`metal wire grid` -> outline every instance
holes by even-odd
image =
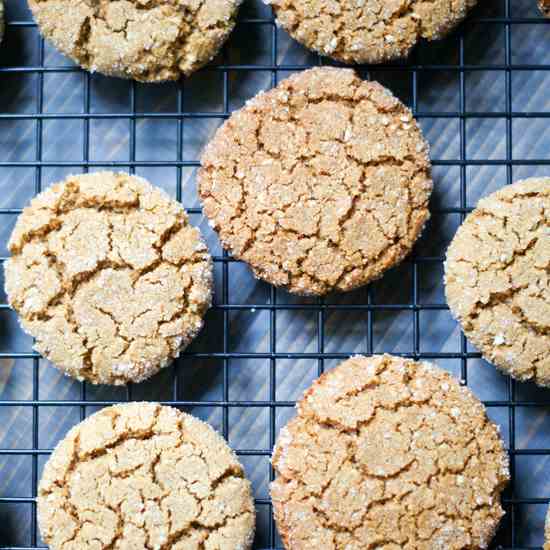
[[[334,304],[321,299],[305,303],[288,303],[280,300],[274,287],[269,288],[269,301],[265,304],[231,304],[229,297],[229,266],[233,259],[224,253],[215,257],[215,262],[221,266],[222,291],[214,308],[223,314],[223,350],[219,352],[184,352],[172,372],[172,399],[163,403],[181,407],[217,407],[222,409],[222,432],[227,439],[230,428],[229,412],[233,408],[260,407],[269,409],[269,449],[236,449],[239,456],[269,456],[276,437],[276,415],[278,410],[294,406],[294,402],[277,400],[277,378],[276,361],[280,359],[316,359],[318,374],[323,372],[326,360],[347,358],[350,354],[325,351],[325,329],[326,315],[334,311],[364,313],[366,352],[373,354],[374,316],[376,312],[411,311],[413,325],[413,351],[400,354],[417,359],[455,359],[460,361],[460,373],[464,383],[468,384],[468,361],[481,356],[469,350],[465,338],[461,336],[460,353],[422,351],[420,344],[421,333],[420,316],[422,311],[438,311],[448,309],[445,303],[423,304],[419,298],[419,267],[441,264],[443,257],[414,255],[408,261],[412,266],[412,301],[407,304],[376,303],[372,287],[367,289],[363,303]],[[550,70],[550,65],[512,64],[511,27],[520,24],[544,24],[541,18],[514,18],[511,14],[511,0],[505,0],[503,17],[480,17],[476,14],[458,30],[458,64],[418,64],[415,55],[405,64],[364,67],[361,71],[367,79],[374,70],[395,71],[411,79],[411,107],[417,119],[428,118],[458,119],[460,135],[460,158],[456,160],[433,159],[434,166],[458,166],[460,173],[459,207],[437,209],[438,214],[459,214],[462,220],[467,213],[466,176],[467,166],[504,165],[508,184],[512,182],[512,167],[523,165],[550,165],[550,160],[514,159],[512,153],[512,121],[517,118],[550,118],[550,112],[513,112],[512,71]],[[278,64],[278,32],[273,18],[241,18],[239,26],[266,26],[271,29],[271,62],[263,65],[229,64],[226,51],[220,63],[203,70],[221,72],[223,76],[223,113],[186,111],[183,91],[185,82],[178,88],[176,112],[139,112],[136,108],[136,83],[131,84],[130,113],[96,113],[91,110],[91,75],[85,76],[83,113],[44,113],[44,77],[46,73],[71,73],[79,70],[73,67],[49,67],[44,65],[44,41],[38,37],[39,63],[35,66],[16,66],[0,67],[0,73],[32,73],[37,75],[36,92],[36,113],[0,113],[0,121],[10,119],[35,121],[36,159],[29,161],[7,161],[0,158],[0,170],[10,167],[32,167],[35,171],[34,194],[41,192],[42,172],[45,167],[80,166],[85,172],[94,167],[127,169],[133,173],[138,167],[157,166],[174,166],[180,183],[184,167],[198,167],[198,160],[186,158],[184,144],[184,123],[195,118],[227,118],[230,114],[229,74],[251,71],[271,71],[271,85],[277,85],[281,71],[301,70],[310,66]],[[79,407],[81,420],[86,416],[86,406],[107,406],[117,401],[88,401],[86,384],[80,385],[80,398],[71,400],[44,400],[39,397],[39,356],[35,352],[0,352],[0,359],[32,359],[32,400],[0,400],[0,408],[17,405],[32,408],[32,449],[0,448],[0,456],[32,457],[32,497],[0,496],[0,505],[23,503],[31,505],[30,525],[20,525],[21,530],[30,530],[30,546],[0,546],[12,550],[28,550],[41,547],[36,521],[35,498],[39,474],[38,458],[52,451],[39,446],[39,407],[54,406]],[[520,505],[547,504],[548,498],[518,498],[515,483],[516,457],[550,455],[550,449],[516,449],[516,408],[550,406],[550,400],[517,400],[515,381],[507,379],[507,399],[484,401],[487,407],[505,407],[508,412],[508,433],[512,480],[504,499],[507,515],[500,532],[498,548],[520,549],[517,543],[520,526],[517,510]],[[186,358],[220,359],[223,363],[222,400],[180,400],[180,373]],[[157,118],[177,120],[177,159],[173,161],[141,161],[136,159],[136,121]],[[43,122],[53,120],[77,119],[83,122],[83,161],[47,161],[43,159]],[[229,313],[240,310],[266,310],[269,315],[269,343],[267,352],[235,352],[229,348]],[[123,119],[129,121],[129,161],[91,161],[90,156],[90,122],[95,119]],[[269,400],[231,400],[229,393],[229,362],[233,359],[263,359],[269,361]],[[277,313],[284,310],[307,311],[317,315],[317,352],[289,352],[277,349]],[[419,72],[449,71],[458,73],[459,95],[459,110],[455,112],[424,112],[419,109]],[[502,118],[506,125],[506,158],[500,159],[467,159],[466,122],[476,118]],[[505,75],[505,110],[501,112],[467,112],[465,72],[482,71],[503,71]],[[469,65],[465,63],[465,35],[471,23],[503,26],[505,34],[504,63],[487,65]],[[270,520],[264,543],[255,547],[280,548],[273,521]],[[8,29],[35,26],[32,22],[8,20]],[[267,508],[271,517],[271,504],[268,498],[257,498],[257,508]],[[0,215],[18,214],[21,209],[1,208]],[[127,400],[133,400],[133,389],[130,385],[126,393]],[[200,208],[187,208],[191,214],[201,214]],[[177,185],[177,199],[182,200],[181,185]],[[7,304],[0,304],[0,310],[8,309]],[[326,61],[318,58],[319,65]]]

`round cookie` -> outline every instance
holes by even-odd
[[[80,380],[106,384],[123,384],[143,381],[169,363],[197,335],[203,324],[203,317],[211,302],[212,284],[212,260],[198,230],[191,226],[181,205],[141,178],[121,173],[101,172],[70,177],[34,198],[18,219],[8,244],[12,257],[5,262],[5,287],[10,305],[18,312],[23,329],[36,339],[35,348],[65,373]]]
[[[540,9],[544,16],[549,17],[550,17],[550,0],[538,0],[538,4]]]
[[[131,403],[106,408],[88,418],[73,428],[56,448],[46,465],[38,489],[37,508],[38,520],[42,537],[52,550],[147,550],[250,550],[254,536],[255,516],[251,487],[236,457],[223,439],[207,424],[188,414],[153,403]]]
[[[434,40],[442,38],[466,17],[468,10],[477,4],[477,0],[310,0],[263,0],[273,7],[278,23],[289,32],[292,37],[307,47],[323,55],[345,63],[378,63],[407,56],[420,39]]]
[[[487,418],[483,405],[464,387],[446,372],[432,365],[386,355],[370,357],[354,357],[319,378],[299,401],[297,416],[280,432],[273,456],[273,464],[278,476],[270,486],[275,518],[286,549],[329,548],[333,550],[365,550],[377,548],[388,550],[475,550],[487,547],[504,512],[499,501],[500,494],[509,477],[507,456],[497,429]]]
[[[163,0],[110,0],[101,2],[82,0],[29,0],[29,5],[42,34],[57,48],[87,70],[147,82],[155,82],[179,79],[183,75],[189,75],[204,65],[214,57],[234,27],[240,0],[187,0],[183,2],[167,2]]]
[[[363,285],[379,277],[408,254],[429,217],[428,202],[432,188],[428,147],[410,111],[379,83],[362,81],[351,69],[316,68],[293,75],[268,92],[259,94],[220,128],[204,152],[197,182],[205,213],[218,233],[224,246],[236,257],[249,263],[256,276],[295,293],[323,295],[331,291],[346,291]]]
[[[445,267],[446,295],[451,311],[461,324],[465,334],[487,359],[508,374],[520,380],[532,380],[543,386],[550,386],[550,209],[550,178],[534,178],[518,182],[480,200],[477,207],[462,224],[448,249]]]

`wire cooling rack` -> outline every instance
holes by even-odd
[[[7,257],[6,243],[18,213],[33,195],[68,174],[103,169],[128,170],[145,176],[184,203],[194,221],[205,232],[216,266],[216,299],[200,339],[179,358],[175,365],[144,384],[123,389],[88,386],[66,379],[36,354],[0,293],[0,548],[16,550],[44,547],[36,525],[35,496],[42,468],[52,448],[72,425],[100,407],[126,400],[156,400],[185,409],[215,425],[237,451],[254,486],[258,516],[256,549],[281,548],[272,517],[267,486],[273,475],[268,461],[279,428],[290,418],[295,400],[317,375],[352,354],[390,352],[433,361],[462,379],[486,404],[490,416],[501,426],[511,459],[512,481],[503,498],[507,513],[493,548],[540,548],[550,488],[548,481],[550,446],[549,393],[528,384],[516,384],[485,363],[460,333],[445,304],[442,277],[443,254],[458,225],[479,198],[521,177],[549,174],[550,82],[550,26],[540,16],[533,0],[486,0],[452,36],[440,43],[420,45],[407,62],[359,68],[362,76],[382,81],[412,108],[432,146],[435,188],[431,221],[411,258],[369,288],[323,300],[296,298],[253,279],[246,267],[226,255],[203,219],[193,183],[200,151],[222,121],[257,91],[271,87],[288,74],[326,61],[307,52],[276,27],[269,9],[255,0],[246,0],[236,30],[219,60],[182,83],[149,86],[83,73],[41,40],[23,0],[7,0],[8,31],[0,54],[0,256]]]

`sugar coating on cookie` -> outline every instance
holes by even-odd
[[[542,386],[550,386],[550,178],[534,178],[518,182],[482,199],[459,229],[448,250],[445,271],[447,299],[452,312],[460,322],[465,334],[482,353],[486,359],[517,379],[534,381]]]
[[[131,403],[105,408],[74,427],[56,448],[46,465],[38,489],[37,507],[38,520],[42,537],[52,550],[146,550],[250,550],[254,536],[255,514],[250,485],[237,458],[225,442],[208,424],[178,410],[153,403]]]
[[[379,83],[362,81],[351,69],[318,68],[293,75],[268,92],[259,94],[220,128],[202,156],[198,182],[205,213],[218,233],[224,246],[236,257],[249,263],[256,276],[295,293],[322,295],[333,290],[346,291],[368,283],[399,262],[411,249],[429,216],[428,203],[432,187],[428,147],[410,111]]]
[[[264,0],[265,3],[272,5],[279,24],[289,32],[291,36],[309,48],[321,54],[346,63],[378,63],[407,56],[410,51],[421,38],[432,40],[442,38],[466,17],[468,10],[477,4],[477,0]]]
[[[488,420],[483,405],[448,373],[430,364],[386,356],[354,357],[319,378],[305,393],[297,408],[299,413],[280,432],[272,460],[277,476],[271,487],[275,519],[287,550],[331,549],[336,550],[434,550],[473,550],[487,547],[503,514],[499,496],[509,477],[508,460],[497,428]]]
[[[203,317],[211,302],[212,286],[212,260],[198,230],[191,226],[181,205],[141,178],[122,173],[102,172],[71,177],[39,194],[20,215],[8,244],[12,256],[5,263],[5,285],[9,303],[18,312],[23,329],[36,339],[35,348],[68,375],[95,383],[122,384],[144,380],[169,363],[197,335],[203,324]]]
[[[146,0],[104,0],[90,2],[86,0],[29,0],[29,6],[44,37],[49,40],[62,52],[87,70],[96,71],[109,75],[151,82],[179,79],[183,75],[188,75],[204,65],[214,57],[234,27],[240,0],[188,0],[184,1]]]

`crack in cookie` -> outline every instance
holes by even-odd
[[[236,257],[249,263],[256,276],[295,293],[323,295],[333,290],[346,291],[361,286],[379,277],[408,254],[429,217],[428,203],[432,187],[428,147],[410,111],[380,84],[361,81],[352,70],[317,68],[292,76],[277,87],[252,99],[220,128],[202,156],[198,180],[205,213],[218,233],[223,244]]]
[[[52,550],[230,550],[251,548],[255,526],[255,510],[250,485],[238,460],[222,438],[208,424],[175,409],[152,403],[132,403],[105,408],[74,427],[56,448],[46,465],[38,490],[38,519],[42,536]]]
[[[497,427],[488,420],[483,406],[470,391],[444,371],[432,365],[385,355],[370,357],[354,357],[322,376],[307,390],[297,406],[297,416],[280,431],[272,460],[277,476],[271,487],[274,515],[286,549],[291,550],[322,548],[333,550],[426,550],[430,549],[475,550],[487,547],[504,512],[498,498],[509,478],[508,461]]]
[[[29,0],[29,5],[43,35],[63,53],[89,71],[149,82],[176,80],[197,70],[213,58],[234,28],[240,0],[116,0]]]
[[[446,295],[451,310],[461,324],[465,334],[480,350],[486,359],[507,373],[520,380],[532,380],[543,386],[550,386],[550,275],[550,178],[534,178],[518,182],[482,199],[459,229],[448,250],[445,265]]]
[[[104,172],[71,177],[37,196],[19,217],[9,242],[11,257],[5,263],[6,291],[10,305],[18,312],[23,328],[36,339],[35,348],[64,372],[80,380],[85,379],[94,383],[123,384],[142,381],[166,365],[186,347],[202,328],[204,314],[210,305],[212,289],[212,260],[198,230],[190,225],[184,209],[160,190],[138,177]]]

